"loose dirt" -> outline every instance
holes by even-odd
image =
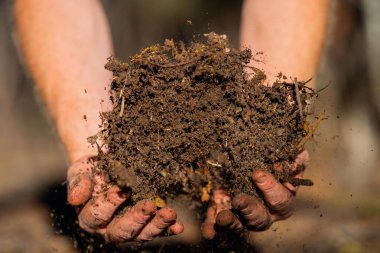
[[[183,42],[175,43],[171,40],[166,40],[164,45],[155,45],[144,49],[138,54],[130,58],[129,64],[110,57],[105,67],[113,73],[110,95],[114,110],[102,114],[103,124],[98,136],[107,148],[106,154],[99,150],[97,166],[109,175],[108,180],[116,183],[125,189],[131,189],[133,202],[148,198],[162,200],[183,193],[196,200],[208,202],[213,189],[220,187],[224,189],[230,194],[246,193],[259,196],[250,178],[253,170],[264,169],[274,174],[278,180],[296,185],[312,185],[311,180],[295,180],[289,170],[290,165],[302,148],[308,133],[306,128],[307,102],[315,93],[306,87],[303,82],[286,82],[286,77],[279,75],[279,80],[270,87],[264,85],[266,76],[262,71],[247,64],[255,58],[249,49],[240,51],[230,48],[226,37],[211,33],[206,36],[205,42],[193,42],[186,46]],[[283,168],[282,172],[275,171],[272,166],[281,164]]]

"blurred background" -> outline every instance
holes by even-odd
[[[315,181],[315,186],[301,189],[298,194],[296,213],[288,220],[274,224],[269,231],[249,234],[249,240],[259,252],[379,252],[380,244],[380,115],[380,17],[380,2],[369,0],[331,0],[328,30],[318,75],[313,81],[317,90],[331,84],[320,93],[312,112],[326,111],[328,119],[322,122],[308,146],[311,156],[311,163],[306,175]],[[61,144],[26,71],[18,54],[12,6],[12,1],[0,0],[0,208],[0,252],[101,252],[104,245],[93,246],[92,242],[97,239],[81,232],[77,227],[74,210],[66,204],[65,175],[67,164]],[[110,23],[117,57],[126,60],[142,48],[157,43],[162,43],[165,38],[189,41],[194,36],[212,31],[228,35],[233,46],[238,47],[241,1],[215,0],[103,0]]]

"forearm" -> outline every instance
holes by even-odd
[[[15,6],[15,12],[19,41],[26,63],[37,86],[57,126],[58,131],[67,150],[71,162],[85,155],[96,153],[95,149],[90,147],[86,140],[87,137],[96,133],[100,124],[99,111],[106,110],[109,105],[106,86],[112,76],[103,67],[107,59],[112,53],[112,47],[110,34],[105,15],[99,2],[95,0],[69,0],[61,1],[41,0],[37,1],[31,0],[17,0]],[[101,100],[105,101],[101,106]]]
[[[314,77],[322,49],[326,28],[328,8],[328,0],[309,1],[307,0],[291,0],[287,1],[279,0],[266,1],[258,0],[245,0],[243,7],[241,26],[241,36],[240,34],[241,47],[249,47],[254,50],[264,52],[265,63],[262,67],[268,75],[271,81],[276,74],[281,72],[288,76],[296,77],[300,80],[305,80]]]

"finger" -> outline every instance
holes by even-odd
[[[216,233],[215,229],[214,227],[215,223],[208,222],[204,222],[201,227],[201,233],[203,238],[207,240],[211,240],[215,237]]]
[[[295,170],[298,166],[302,165],[306,167],[309,160],[309,154],[307,150],[302,150],[297,156],[294,163],[292,164],[291,169],[291,170]]]
[[[290,167],[291,173],[292,171],[292,176],[296,179],[302,179],[303,177],[304,171],[309,160],[309,153],[306,151],[308,150],[302,150],[297,156],[294,162]],[[283,184],[294,196],[299,188],[299,186],[295,186],[290,182],[286,182]]]
[[[214,238],[216,234],[214,227],[215,223],[216,215],[216,207],[214,206],[210,206],[207,210],[206,214],[206,218],[204,222],[202,223],[201,228],[201,233],[203,238],[207,240],[210,240]]]
[[[287,218],[292,214],[293,210],[293,195],[289,190],[276,180],[274,176],[267,172],[258,170],[253,173],[252,178],[257,187],[261,190],[265,201],[268,206],[271,213],[276,214],[276,219],[283,219]]]
[[[93,185],[91,178],[91,176],[93,165],[89,161],[89,157],[84,157],[78,161],[73,164],[68,170],[67,176],[68,186],[68,193],[67,198],[70,205],[77,206],[83,204],[90,199],[92,193]]]
[[[239,219],[238,219],[232,211],[228,210],[224,210],[219,213],[218,214],[216,218],[216,225],[220,228],[224,230],[238,231],[242,230],[243,226]]]
[[[214,190],[213,194],[213,198],[212,201],[216,208],[216,212],[215,214],[219,213],[220,211],[230,209],[231,207],[231,199],[223,190],[219,189],[218,190]],[[212,218],[216,219],[216,215]]]
[[[210,207],[207,209],[206,218],[204,222],[202,223],[201,230],[202,237],[207,240],[210,240],[214,238],[216,234],[215,227],[216,217],[217,213],[221,212],[222,210],[226,210],[231,208],[231,200],[229,196],[222,190],[218,189],[213,191],[213,196]]]
[[[213,191],[213,195],[212,200],[210,206],[207,210],[206,217],[205,221],[202,223],[201,230],[202,237],[205,239],[210,240],[214,238],[216,234],[215,227],[216,217],[218,213],[224,210],[227,210],[231,208],[231,198],[224,191],[220,189],[217,189]]]
[[[181,234],[184,230],[184,226],[181,222],[177,221],[173,224],[174,225],[169,226],[168,231],[169,231],[169,235],[176,235]]]
[[[284,182],[283,184],[295,197],[297,190],[298,192],[299,186],[297,186],[299,185],[295,186],[290,182]],[[304,171],[302,171],[298,173],[292,178],[298,179],[302,179],[303,177]]]
[[[104,189],[108,187],[107,185],[106,178],[104,171],[100,171],[96,169],[96,170],[93,171],[92,176],[93,187],[92,198],[96,198],[96,197],[104,192]]]
[[[170,226],[175,223],[177,216],[176,212],[171,208],[166,207],[161,209],[156,213],[154,218],[145,226],[137,237],[136,239],[142,241],[148,241],[153,239],[164,231]]]
[[[127,195],[123,194],[121,190],[118,186],[114,186],[104,192],[97,197],[87,203],[81,211],[78,217],[79,225],[85,230],[89,232],[94,232],[100,227],[102,227],[109,222],[117,208],[127,199]]]
[[[121,242],[129,240],[135,237],[141,230],[148,221],[156,211],[156,205],[151,201],[144,200],[139,202],[124,214],[112,220],[112,221],[107,227],[105,235],[105,239],[108,241]]]
[[[272,223],[271,215],[270,215],[269,211],[265,208],[264,204],[259,201],[256,197],[250,196],[246,194],[239,194],[233,199],[232,204],[233,209],[235,209],[243,220],[245,224],[249,230],[262,231],[268,229]]]

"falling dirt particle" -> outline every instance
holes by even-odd
[[[186,22],[188,25],[192,25],[192,21],[191,20],[187,20]]]
[[[85,94],[87,94],[87,90],[85,88],[84,90]]]
[[[83,115],[83,119],[87,121],[87,115]]]

